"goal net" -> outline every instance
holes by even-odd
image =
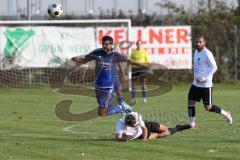
[[[94,63],[78,66],[69,60],[71,57],[85,55],[96,48],[101,47],[101,38],[106,35],[111,35],[114,39],[115,45],[115,49],[120,51],[120,53],[128,55],[129,51],[129,47],[118,47],[126,42],[129,42],[130,37],[131,21],[127,20],[115,19],[117,20],[63,20],[41,21],[0,21],[0,85],[3,86],[17,87],[26,86],[42,86],[48,84],[50,79],[51,85],[62,85],[63,82],[71,86],[80,85],[82,84],[91,86],[94,78]],[[68,74],[66,79],[66,74]]]

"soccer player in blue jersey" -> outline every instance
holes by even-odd
[[[132,111],[131,107],[129,106],[123,101],[119,103],[115,106],[112,106],[112,102],[114,87],[114,77],[113,73],[116,72],[112,69],[117,66],[115,64],[119,62],[126,62],[129,64],[138,66],[144,68],[148,69],[149,67],[148,65],[144,64],[140,64],[128,59],[117,52],[113,50],[113,38],[109,36],[104,36],[102,39],[102,48],[95,49],[84,57],[75,57],[71,58],[74,62],[81,63],[86,63],[90,61],[95,60],[96,65],[95,70],[95,89],[96,97],[98,104],[98,112],[99,116],[105,116],[124,112],[128,113]]]

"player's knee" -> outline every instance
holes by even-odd
[[[196,102],[193,100],[188,100],[188,105],[195,105]]]
[[[212,106],[210,105],[204,105],[204,108],[208,111],[210,111]]]
[[[106,110],[104,109],[99,109],[98,111],[98,115],[102,117],[107,115]]]
[[[162,124],[159,124],[160,128],[159,126],[159,132],[163,132],[168,131],[168,127]]]
[[[101,113],[99,113],[99,116],[102,117],[107,116],[105,114]]]
[[[159,133],[164,133],[164,136],[170,136],[171,134],[171,133],[168,127],[163,128],[165,129],[162,128],[162,131]]]

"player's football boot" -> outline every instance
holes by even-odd
[[[233,122],[233,119],[230,113],[230,111],[227,111],[228,113],[225,117],[227,121],[231,126]]]

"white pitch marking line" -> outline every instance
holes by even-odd
[[[71,129],[81,124],[76,124],[74,125],[68,126],[64,128],[63,129],[64,132],[68,132],[76,134],[96,134],[96,132],[88,132],[84,131],[86,132],[82,131],[75,131]],[[98,135],[113,135],[111,133],[101,132],[97,132]]]

